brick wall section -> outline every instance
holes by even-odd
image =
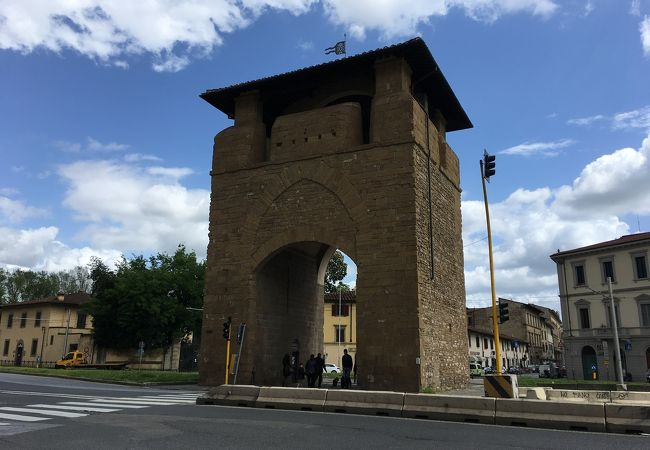
[[[323,155],[349,149],[362,144],[362,138],[361,109],[359,103],[345,103],[341,104],[278,117],[272,126],[271,143],[269,151],[269,160],[274,162],[295,160],[298,155],[303,158]]]
[[[426,163],[423,111],[410,95],[410,69],[403,60],[389,59],[377,63],[370,126],[370,144],[326,150],[314,156],[304,142],[282,155],[282,160],[254,163],[259,147],[238,141],[247,137],[254,141],[259,123],[237,123],[215,137],[204,319],[200,379],[202,384],[222,384],[226,349],[221,334],[221,322],[230,315],[235,323],[245,321],[249,326],[237,382],[273,385],[279,382],[282,355],[290,350],[295,338],[300,341],[301,360],[322,348],[322,270],[331,249],[340,248],[357,263],[357,354],[360,384],[365,388],[415,392],[423,386],[441,390],[459,387],[467,382],[467,348],[459,194],[457,168],[444,173],[435,162],[440,159],[440,145],[431,145],[434,235],[436,276],[430,281]],[[302,105],[307,113],[286,115],[278,119],[287,133],[304,131],[307,117],[319,117],[307,111],[323,104]],[[329,109],[342,114],[327,120],[336,123],[349,119],[347,107]],[[219,153],[236,153],[239,167],[229,166]],[[445,133],[430,133],[430,145],[439,142]],[[254,111],[247,116],[255,118],[256,102],[246,103]],[[315,93],[320,103],[325,96]],[[449,352],[449,348],[460,348],[459,352]]]

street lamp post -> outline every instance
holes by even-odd
[[[621,356],[617,320],[615,311],[615,307],[613,293],[611,282],[611,277],[607,278],[610,301],[610,305],[611,321],[614,333],[614,344],[616,353],[617,365],[617,370],[620,384],[623,389],[627,391],[627,387],[624,380],[623,376]]]
[[[621,388],[627,391],[627,387],[623,377],[622,365],[618,329],[613,292],[611,281],[611,277],[607,277],[610,305],[610,321],[613,329],[614,339],[615,354],[617,362],[617,372]],[[607,299],[602,291],[596,291],[587,286],[583,286],[592,292],[603,296],[603,298]]]

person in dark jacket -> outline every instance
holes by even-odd
[[[353,362],[352,358],[348,353],[347,349],[344,349],[344,354],[342,358],[342,367],[343,373],[341,383],[341,388],[350,388],[351,382],[350,374],[353,368]]]
[[[289,353],[285,354],[282,361],[283,369],[283,379],[282,386],[284,387],[289,386],[289,385],[291,378],[291,359]]]
[[[315,387],[316,375],[317,377],[316,369],[317,365],[316,360],[313,354],[311,354],[309,359],[305,365],[305,370],[307,377],[308,383],[308,387]]]
[[[322,358],[321,353],[318,353],[315,359],[316,361],[316,376],[318,383],[318,388],[321,388],[323,376],[323,373],[325,365],[325,360]]]

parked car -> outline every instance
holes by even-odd
[[[485,375],[492,374],[494,373],[494,369],[492,367],[488,366],[486,366],[483,370],[483,371]]]
[[[511,367],[508,369],[508,373],[511,374],[519,374],[520,372],[521,371],[517,368],[515,367]]]
[[[326,363],[324,369],[326,373],[340,373],[341,371],[339,367],[335,364],[330,363]]]
[[[469,363],[470,377],[481,377],[483,374],[483,370],[480,364],[474,363]]]

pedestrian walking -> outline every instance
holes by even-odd
[[[305,365],[305,370],[307,377],[308,387],[312,388],[315,387],[316,375],[317,377],[316,370],[317,365],[316,360],[313,354],[311,354],[309,359]]]
[[[344,354],[342,358],[342,366],[343,374],[341,382],[341,388],[350,388],[351,382],[350,374],[353,368],[353,362],[352,358],[348,353],[347,349],[344,349]]]
[[[291,379],[291,359],[289,353],[285,354],[282,361],[283,369],[283,379],[282,386],[285,387],[289,386]]]
[[[318,353],[316,358],[316,375],[318,388],[321,388],[323,376],[323,372],[325,367],[325,360],[322,358],[321,353]]]

